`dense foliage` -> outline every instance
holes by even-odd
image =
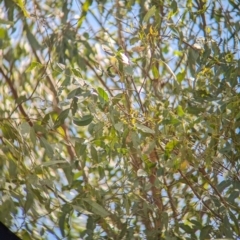
[[[66,1],[50,0],[0,0],[0,166],[0,220],[24,239],[164,239],[168,240],[185,239],[237,239],[240,235],[240,103],[239,86],[240,64],[239,55],[240,9],[237,1],[183,0],[151,0],[147,1],[70,0]]]

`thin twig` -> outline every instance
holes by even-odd
[[[10,78],[5,74],[3,69],[0,66],[0,73],[2,74],[11,90],[12,93],[15,100],[16,102],[18,98],[18,94],[15,88],[14,87],[12,82]],[[19,105],[18,103],[17,109],[18,107],[20,111],[26,120],[29,124],[31,126],[33,126],[33,124],[23,107],[21,102]]]

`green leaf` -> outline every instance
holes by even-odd
[[[227,238],[231,238],[233,237],[233,233],[231,229],[231,225],[227,215],[225,215],[223,221],[224,229],[223,227],[224,234]]]
[[[93,116],[91,115],[87,115],[83,116],[83,117],[79,119],[80,118],[74,118],[73,122],[78,126],[86,126],[92,122],[93,118]]]
[[[82,199],[88,203],[88,204],[92,206],[92,210],[95,214],[99,215],[103,218],[104,218],[110,215],[110,213],[104,209],[101,205],[96,202],[91,200],[92,199],[86,198]]]
[[[152,70],[153,75],[155,79],[158,79],[159,75],[159,72],[155,65],[153,65]]]
[[[218,186],[217,187],[217,188],[220,193],[225,189],[231,185],[233,183],[229,180],[222,180],[224,181],[220,182]]]
[[[156,11],[156,6],[154,5],[151,9],[150,8],[146,14],[143,19],[143,23],[147,23],[152,16],[154,16],[154,15]]]
[[[129,65],[125,66],[124,65],[124,69],[123,67],[125,74],[132,76],[130,75],[133,75],[133,67]]]
[[[180,122],[177,118],[171,115],[170,117],[169,124],[172,125],[178,125]]]
[[[25,230],[24,229],[23,234],[21,234],[22,239],[27,240],[32,240],[32,234],[30,234]]]
[[[45,233],[45,229],[43,227],[40,231],[40,235],[42,238]]]
[[[137,123],[134,125],[140,130],[143,132],[153,134],[155,133],[155,131],[144,125]]]
[[[185,113],[184,112],[181,105],[178,105],[177,108],[177,112],[178,116],[182,117]]]
[[[72,186],[73,179],[73,175],[72,168],[69,164],[65,164],[66,165],[62,168],[67,179],[69,187],[70,186]],[[66,161],[64,162],[66,163]]]
[[[37,144],[36,143],[36,136],[34,128],[32,127],[30,130],[30,139],[33,145]]]
[[[18,169],[17,165],[14,161],[9,159],[8,161],[9,167],[8,169],[10,177],[15,178],[18,173]]]
[[[3,19],[0,19],[0,24],[9,25],[13,25],[14,23],[14,22]]]
[[[229,197],[228,196],[228,201],[229,201],[233,204],[234,204],[236,199],[238,198],[240,194],[239,190],[235,189],[232,191],[231,192],[231,193]]]
[[[13,140],[17,138],[17,134],[18,135],[16,130],[10,123],[6,122],[4,122],[1,126],[1,130],[4,137],[9,140]]]
[[[94,219],[94,215],[93,217],[89,216],[87,222],[86,227],[88,231],[88,235],[89,239],[88,237],[89,240],[92,239],[93,239],[93,232],[96,225]]]
[[[181,228],[187,233],[193,233],[193,229],[188,225],[182,223],[178,226]]]
[[[7,30],[3,28],[0,28],[0,38],[1,42],[3,38],[4,40],[8,35]],[[1,44],[0,46],[1,50],[3,47]]]
[[[239,235],[240,237],[240,228],[238,219],[237,219],[235,214],[234,214],[230,211],[229,210],[229,215],[231,220],[234,222],[236,230],[237,230],[237,235]]]
[[[85,19],[88,12],[89,8],[91,5],[93,1],[91,0],[86,0],[83,5],[82,8],[82,13],[78,21],[78,28],[80,28],[82,24]]]
[[[159,177],[164,176],[165,171],[164,173],[165,168],[164,170],[164,168],[160,166],[157,170],[157,176]]]
[[[30,28],[26,27],[27,36],[28,40],[33,48],[36,50],[40,50],[41,49],[41,45],[39,43],[36,38],[29,29]]]
[[[202,228],[202,226],[201,222],[197,221],[193,219],[190,220],[189,218],[189,222],[193,224],[194,226],[194,228],[198,228],[198,229]]]
[[[132,132],[129,134],[133,143],[134,148],[138,148],[140,143],[139,135],[135,132]]]
[[[71,106],[72,104],[71,108],[72,116],[75,116],[76,113],[78,108],[78,99],[75,97],[72,101],[72,102]]]
[[[66,164],[66,160],[54,160],[56,161],[51,161],[45,162],[41,164],[39,164],[43,167],[52,166],[52,165],[61,164],[61,163]]]
[[[30,132],[31,127],[30,126],[28,122],[23,122],[20,126],[21,133],[24,135],[25,134],[29,134]]]
[[[59,115],[56,120],[54,124],[54,128],[56,128],[64,124],[65,119],[67,118],[70,110],[69,108],[64,110],[59,114]]]
[[[26,9],[24,4],[25,4],[23,0],[13,0],[20,8],[22,11],[25,17],[30,17],[30,16],[27,10]]]
[[[76,96],[80,95],[82,93],[82,89],[80,87],[78,88],[77,88],[73,90],[68,94],[67,99],[71,99],[75,97]]]
[[[99,97],[101,102],[104,103],[108,102],[109,100],[108,94],[103,90],[105,89],[103,89],[99,87],[98,86],[98,91]]]
[[[31,62],[30,66],[27,68],[26,72],[30,72],[34,69],[37,68],[41,68],[43,65],[41,63],[37,62],[33,62],[35,61]]]
[[[22,104],[22,103],[27,101],[27,99],[26,95],[21,95],[23,96],[19,96],[16,100],[17,105],[18,104]]]
[[[132,45],[138,42],[139,41],[139,37],[134,37],[130,39],[130,45]]]
[[[86,210],[81,207],[76,205],[72,205],[72,206],[74,209],[75,210],[81,213],[82,214],[89,215],[93,215],[93,213]]]
[[[96,164],[98,161],[98,153],[95,147],[93,146],[91,146],[91,155],[92,159]]]
[[[124,96],[123,93],[120,93],[118,94],[112,98],[112,104],[114,105],[118,103],[123,97]]]
[[[201,229],[200,236],[200,240],[204,240],[210,238],[210,234],[212,230],[212,226],[208,225],[209,226],[206,226]]]
[[[117,122],[119,123],[114,124],[114,128],[119,132],[122,132],[123,128],[123,123],[121,122]]]
[[[66,203],[66,205],[65,203],[62,207],[62,213],[59,219],[59,223],[58,221],[60,229],[60,230],[63,237],[65,236],[65,225],[69,220],[69,215],[71,214],[72,210],[73,209],[71,205]]]
[[[56,71],[61,72],[66,70],[66,65],[65,65],[62,63],[56,63],[55,71],[56,69]],[[61,70],[62,71],[60,71],[60,70]]]
[[[165,156],[168,158],[171,153],[175,147],[176,147],[179,142],[177,140],[173,140],[171,141],[170,141],[166,144],[165,149]]]
[[[162,220],[162,224],[163,224],[166,230],[168,229],[169,217],[167,212],[162,212],[161,216]]]
[[[114,73],[114,69],[112,65],[110,65],[107,69],[107,74],[111,77],[113,78],[117,75]]]
[[[127,239],[123,236],[127,235],[125,234],[128,233],[128,228],[127,230],[128,226],[128,222],[127,221],[124,223],[122,223],[120,231],[121,229],[121,231],[118,235],[118,239]],[[132,238],[127,238],[130,239],[134,239]]]
[[[202,57],[204,58],[201,60],[206,61],[209,56],[210,56],[211,52],[211,48],[209,48],[205,43],[204,48],[204,52]],[[208,67],[204,68],[203,67],[202,71],[205,71],[207,68]]]
[[[79,69],[73,69],[75,68],[71,69],[71,70],[76,77],[82,78],[82,75]]]
[[[81,156],[86,153],[86,148],[87,148],[86,144],[80,142],[76,142],[75,145],[76,152],[78,156]]]
[[[30,186],[27,184],[27,195],[26,200],[24,206],[24,210],[26,214],[31,207],[32,207],[33,203],[33,201],[34,197]]]
[[[58,222],[61,233],[64,238],[65,236],[65,221],[67,213],[63,212],[60,217]]]
[[[40,137],[40,142],[41,146],[45,149],[47,155],[51,158],[53,157],[54,152],[51,146],[48,142],[44,137]]]
[[[201,113],[205,111],[205,108],[203,108],[197,107],[191,106],[187,108],[187,112],[194,115],[199,115],[197,114]]]
[[[186,75],[186,71],[184,70],[180,72],[176,75],[176,77],[178,82],[181,83],[184,79]]]
[[[171,4],[171,8],[174,14],[175,13],[176,13],[178,9],[177,2],[174,0],[172,0]]]

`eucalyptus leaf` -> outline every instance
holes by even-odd
[[[147,23],[152,16],[154,16],[154,15],[156,11],[156,6],[155,5],[151,8],[150,8],[146,14],[143,19],[143,23]]]
[[[54,152],[51,146],[47,140],[43,137],[40,137],[40,140],[39,138],[41,146],[45,149],[47,155],[51,158],[53,157]]]
[[[155,131],[148,127],[142,124],[137,123],[135,124],[137,128],[143,132],[153,134],[155,133]]]
[[[93,212],[98,215],[99,215],[104,218],[110,215],[110,213],[104,209],[101,205],[94,201],[86,198],[82,199],[89,204],[92,208],[92,212]]]
[[[75,118],[73,119],[73,123],[78,126],[85,126],[89,125],[92,121],[93,120],[93,116],[91,115],[86,115],[80,118]]]

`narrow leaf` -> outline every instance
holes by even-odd
[[[79,95],[80,93],[81,95],[82,89],[80,88],[80,87],[73,90],[68,94],[67,99],[71,99],[74,98],[74,97]]]
[[[65,230],[64,232],[65,226],[64,228],[65,224],[65,221],[67,213],[63,212],[60,218],[59,219],[59,223],[58,221],[59,225],[59,226],[62,236],[65,237]]]
[[[169,141],[166,145],[165,150],[165,156],[168,160],[169,156],[175,147],[178,143],[178,141],[176,140],[171,140],[173,141]]]
[[[86,198],[87,199],[82,199],[92,206],[92,211],[97,214],[104,218],[108,216],[109,216],[109,212],[104,209],[101,205],[95,202],[90,199]]]
[[[50,161],[42,163],[41,166],[44,167],[50,166],[62,163],[66,163],[66,161],[64,160],[56,160],[54,161]]]
[[[171,4],[171,6],[173,13],[176,13],[178,9],[177,2],[174,0],[173,0]]]
[[[181,105],[178,105],[177,108],[177,112],[178,116],[182,117],[184,114],[184,112]]]
[[[55,129],[56,128],[62,125],[62,123],[63,125],[66,118],[67,118],[70,110],[69,108],[64,110],[63,110],[59,115],[56,120],[54,124]]]
[[[178,82],[181,83],[184,79],[186,75],[186,71],[185,70],[183,71],[178,73],[176,76]]]
[[[93,213],[86,210],[81,207],[76,205],[72,205],[73,208],[77,211],[83,214],[88,215],[93,215]]]
[[[19,6],[23,13],[25,17],[30,17],[30,16],[24,5],[24,1],[22,0],[14,0],[15,3]]]
[[[221,182],[220,182],[218,186],[217,187],[217,188],[220,193],[231,185],[233,183],[229,180],[225,180]]]
[[[81,118],[79,120],[78,118],[74,118],[73,122],[78,126],[86,126],[92,122],[93,118],[93,116],[91,115],[86,115]]]
[[[137,122],[135,126],[140,130],[143,132],[153,134],[155,133],[155,131],[144,125],[138,123]]]
[[[78,21],[78,28],[80,28],[82,24],[85,19],[88,12],[89,8],[91,5],[93,1],[91,0],[86,0],[82,7],[82,13]]]
[[[6,20],[4,19],[0,19],[0,24],[11,25],[15,24],[11,21]]]
[[[229,210],[229,215],[232,221],[234,222],[236,230],[237,230],[237,234],[240,235],[240,231],[239,222],[235,215],[236,214],[234,214],[230,211]]]
[[[36,134],[34,128],[31,128],[30,131],[30,139],[33,145],[37,144],[36,143]]]
[[[47,155],[51,158],[53,156],[54,152],[51,146],[48,142],[44,137],[40,137],[40,142],[41,146],[45,149]]]
[[[80,71],[78,70],[80,69],[76,69],[72,68],[71,70],[76,77],[82,78],[82,75]]]
[[[36,38],[29,29],[30,28],[26,27],[26,31],[28,40],[33,48],[36,50],[37,50],[41,49],[41,45],[39,43]]]
[[[109,101],[109,98],[107,94],[104,90],[105,89],[103,89],[99,87],[98,88],[98,92],[100,99],[100,101],[107,102]]]
[[[150,18],[155,14],[156,10],[156,6],[153,6],[152,8],[148,10],[148,11],[144,17],[143,19],[143,23],[147,23]]]
[[[91,146],[91,155],[92,159],[94,162],[98,162],[98,153],[95,147],[93,146]]]
[[[27,194],[26,201],[24,205],[24,209],[26,214],[31,207],[32,207],[33,203],[33,194],[31,190],[31,188],[29,184],[27,184]]]
[[[30,126],[28,122],[23,122],[20,126],[20,130],[22,134],[29,134],[30,132],[31,127]]]
[[[159,76],[159,72],[156,66],[154,65],[153,64],[152,71],[154,78],[156,78],[156,80]]]
[[[30,66],[27,68],[26,72],[31,72],[33,69],[42,67],[42,64],[38,62],[33,62],[35,61],[31,62]]]

